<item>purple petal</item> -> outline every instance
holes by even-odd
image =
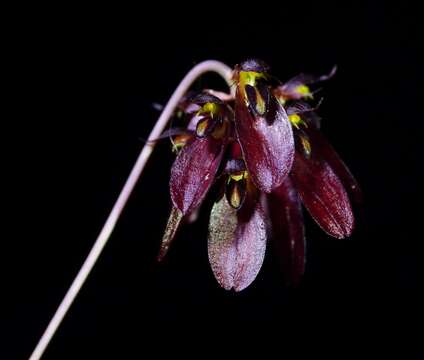
[[[266,245],[266,230],[264,214],[263,210],[259,201],[255,203],[245,203],[242,209],[238,211],[229,205],[224,195],[219,202],[215,203],[212,209],[209,226],[208,251],[209,259],[214,275],[220,285],[227,290],[234,288],[235,291],[240,291],[244,289],[252,283],[256,277],[262,265],[265,253]],[[245,205],[252,205],[249,208]]]
[[[301,204],[299,196],[290,178],[286,178],[282,185],[268,195],[268,202],[273,234],[274,243],[280,259],[287,282],[295,285],[298,284],[304,272],[305,266],[305,248],[306,250],[303,218]]]
[[[270,109],[267,113],[266,117],[256,116],[252,115],[239,92],[237,93],[235,107],[235,121],[237,136],[242,148],[247,167],[255,185],[261,190],[268,193],[280,185],[291,169],[294,153],[294,143],[292,129],[284,109],[273,97],[271,98]]]
[[[287,81],[287,82],[283,85],[288,87],[301,85],[302,84],[308,85],[313,84],[331,79],[336,73],[337,69],[337,66],[335,65],[328,74],[321,75],[307,74],[303,73],[299,74],[292,78]]]
[[[178,155],[171,169],[170,188],[171,196],[174,206],[180,210],[185,215],[195,209],[202,201],[213,182],[222,158],[225,145],[225,141],[210,136],[203,138],[194,138],[193,141],[185,146]]]
[[[168,251],[169,247],[173,240],[178,229],[180,223],[183,217],[181,212],[173,206],[169,217],[164,235],[162,241],[159,254],[157,260],[160,261],[164,258]]]
[[[269,67],[265,62],[259,59],[257,59],[251,58],[244,61],[240,64],[240,69],[244,71],[263,72],[268,72],[270,68]]]
[[[306,97],[307,98],[312,96],[312,93],[310,92],[308,87],[302,89],[298,87],[302,87],[320,82],[328,80],[334,76],[338,67],[334,66],[329,74],[319,76],[310,74],[304,74],[302,73],[290,79],[282,85],[277,87],[274,91],[277,95],[277,96],[281,96],[286,99],[299,100]]]
[[[300,100],[293,102],[292,104],[286,107],[286,111],[288,115],[297,114],[302,114],[307,113],[314,110],[310,104],[304,101]]]
[[[295,159],[293,166],[292,177],[301,197],[303,203],[311,215],[321,228],[330,235],[337,238],[344,238],[350,235],[353,229],[354,223],[354,218],[348,196],[341,182],[327,162],[314,156],[307,160],[301,153],[296,152]]]
[[[353,201],[357,203],[361,203],[363,198],[362,192],[358,183],[348,168],[338,154],[324,136],[316,129],[312,127],[303,130],[309,135],[313,152],[315,148],[323,158],[331,167],[335,173],[339,178]]]

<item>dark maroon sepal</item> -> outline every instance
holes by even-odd
[[[228,202],[226,196],[223,196],[212,208],[209,226],[208,249],[208,255],[212,270],[216,279],[221,286],[228,290],[233,289],[236,291],[240,291],[246,288],[254,281],[262,266],[265,253],[267,236],[266,232],[265,215],[260,201],[251,202],[248,198],[240,210],[234,209]]]
[[[305,254],[306,248],[302,209],[299,196],[290,178],[286,178],[281,185],[268,195],[268,203],[269,211],[272,227],[272,235],[274,247],[277,251],[283,270],[287,284],[297,285],[300,281],[305,269]]]
[[[255,116],[249,110],[244,100],[239,92],[236,94],[235,115],[235,121],[237,136],[242,148],[247,167],[255,185],[261,190],[268,193],[280,185],[289,172],[292,166],[294,150],[294,144],[292,128],[283,107],[271,96],[270,108],[265,117]]]
[[[321,228],[330,235],[337,238],[344,238],[351,235],[354,225],[354,218],[348,196],[342,183],[327,162],[314,154],[317,153],[312,150],[313,156],[309,159],[305,158],[302,153],[296,152],[295,159],[291,176],[305,206],[311,215]]]
[[[225,142],[223,139],[216,139],[211,136],[201,138],[196,137],[181,150],[176,159],[171,169],[170,188],[171,197],[174,205],[177,208],[185,215],[189,213],[197,207],[202,201],[213,182],[224,152]]]
[[[338,177],[344,186],[351,199],[356,203],[361,203],[363,200],[363,195],[360,187],[357,181],[341,158],[332,146],[322,134],[314,127],[309,127],[303,130],[308,134],[311,142],[312,151],[317,151],[322,158],[327,162]]]

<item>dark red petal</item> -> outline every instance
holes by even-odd
[[[348,196],[341,182],[327,162],[313,155],[310,159],[306,159],[302,154],[296,151],[295,160],[293,166],[292,177],[301,197],[303,203],[319,226],[330,235],[339,238],[344,238],[350,235],[353,229],[354,223],[354,218]]]
[[[173,240],[178,229],[180,223],[183,217],[181,212],[177,208],[173,207],[170,214],[162,241],[160,251],[157,259],[160,261],[164,258],[168,251],[169,247]]]
[[[268,193],[280,185],[289,172],[292,166],[294,150],[294,143],[292,129],[284,109],[272,96],[269,110],[266,118],[252,115],[239,92],[236,94],[235,115],[235,122],[238,139],[241,145],[247,167],[255,185],[261,190]]]
[[[256,277],[262,265],[265,253],[266,245],[266,230],[264,212],[260,202],[252,203],[245,203],[254,207],[247,209],[245,205],[239,212],[229,205],[224,195],[219,202],[215,203],[212,209],[209,225],[208,250],[209,260],[215,277],[220,285],[227,290],[234,288],[235,291],[240,291],[244,289],[252,283]],[[246,210],[250,210],[248,216],[241,211]]]
[[[323,158],[331,167],[335,173],[339,178],[353,201],[357,203],[362,202],[363,197],[362,192],[358,183],[348,168],[338,154],[326,139],[316,128],[309,127],[303,130],[308,134],[311,141],[312,150],[313,152],[315,148]]]
[[[174,206],[178,208],[184,215],[189,213],[201,203],[213,182],[223,155],[224,145],[224,141],[209,136],[204,138],[194,138],[193,141],[185,146],[178,155],[171,169],[170,188],[171,196]]]
[[[287,282],[294,285],[298,284],[304,272],[305,266],[305,253],[306,249],[303,218],[301,204],[299,196],[290,178],[286,178],[280,187],[274,190],[268,197],[269,213],[271,218],[274,244],[279,256]]]

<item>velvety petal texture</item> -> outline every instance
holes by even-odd
[[[181,150],[174,163],[171,170],[170,188],[171,196],[174,206],[180,210],[185,215],[195,209],[202,201],[213,182],[224,152],[225,142],[221,139],[216,139],[211,136],[201,138],[196,137]]]
[[[354,218],[348,196],[343,185],[330,166],[325,160],[313,156],[308,159],[301,153],[296,152],[295,159],[291,176],[300,195],[303,203],[311,215],[321,228],[330,235],[337,238],[344,238],[350,236],[354,225]]]
[[[269,213],[272,225],[273,244],[282,265],[286,283],[295,285],[298,284],[304,272],[305,266],[305,253],[306,249],[305,236],[301,203],[297,190],[294,187],[290,178],[286,178],[281,185],[268,195],[268,199]]]
[[[266,248],[266,230],[264,212],[262,207],[259,201],[255,203],[252,208],[247,208],[245,204],[242,209],[238,211],[231,207],[224,195],[213,207],[211,213],[209,227],[208,250],[209,260],[215,277],[220,285],[227,290],[233,289],[236,291],[241,291],[251,284],[259,272],[263,262]]]
[[[263,116],[258,116],[253,114],[249,109],[239,91],[236,95],[235,110],[235,125],[238,139],[241,145],[246,164],[253,181],[260,190],[269,193],[274,189],[280,185],[291,169],[294,153],[294,143],[292,129],[284,108],[271,96],[269,111]]]
[[[329,142],[326,139],[316,128],[310,126],[304,131],[308,134],[312,144],[312,148],[319,152],[320,156],[330,165],[332,169],[341,181],[352,200],[357,203],[362,202],[363,198],[362,192],[358,183],[348,168]]]

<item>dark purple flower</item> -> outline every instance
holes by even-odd
[[[253,186],[248,179],[236,180],[236,182],[246,181],[247,190],[242,206],[236,200],[239,209],[235,208],[232,201],[226,196],[222,196],[214,205],[211,212],[209,226],[208,249],[209,260],[215,277],[220,285],[228,290],[233,289],[238,292],[251,284],[256,277],[262,265],[265,253],[267,237],[265,212]]]
[[[198,209],[211,187],[216,186],[219,194],[210,214],[208,245],[209,260],[216,279],[223,288],[239,291],[247,287],[256,277],[263,263],[268,235],[272,236],[281,259],[287,283],[298,284],[305,269],[305,237],[301,204],[305,207],[320,227],[331,236],[338,238],[349,237],[355,224],[349,197],[360,202],[361,194],[358,184],[341,159],[319,131],[320,119],[316,112],[318,106],[312,107],[306,100],[313,98],[309,86],[333,76],[335,69],[328,75],[319,77],[301,75],[275,87],[267,65],[257,60],[248,60],[235,67],[234,76],[236,89],[235,98],[226,96],[221,99],[207,92],[183,101],[181,107],[184,126],[170,133],[177,156],[171,170],[170,190],[173,206],[162,243],[159,260],[165,255],[182,220]]]
[[[249,60],[237,67],[234,75],[237,87],[235,102],[235,116],[234,120],[237,137],[241,145],[246,165],[254,183],[260,190],[269,193],[280,185],[291,169],[294,153],[294,144],[292,130],[285,109],[277,100],[272,92],[268,83],[268,67],[259,62]]]
[[[195,135],[191,137],[179,153],[171,169],[170,190],[173,203],[185,216],[197,207],[202,201],[213,182],[224,153],[231,125],[229,117],[230,114],[225,104],[218,99],[210,95],[197,98],[197,104],[202,105],[196,114]]]

